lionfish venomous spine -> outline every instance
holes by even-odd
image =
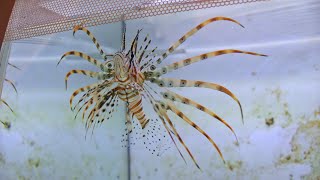
[[[96,72],[84,70],[72,70],[68,72],[65,78],[66,88],[69,76],[76,74],[82,74],[93,78],[97,78],[99,81],[93,84],[82,87],[74,91],[70,99],[70,106],[72,110],[78,108],[76,116],[82,110],[82,119],[86,118],[86,130],[98,123],[102,123],[106,119],[110,118],[119,99],[126,103],[127,109],[126,124],[128,129],[132,132],[132,118],[137,117],[142,129],[148,126],[149,119],[146,115],[143,108],[143,102],[150,104],[162,123],[182,158],[184,158],[175,141],[178,140],[187,152],[196,166],[200,169],[194,157],[186,145],[177,131],[173,123],[172,118],[169,117],[168,112],[172,112],[194,128],[204,136],[213,146],[217,151],[224,162],[223,156],[219,148],[209,135],[183,113],[175,104],[175,102],[185,104],[194,107],[203,112],[215,118],[229,128],[235,136],[237,138],[233,129],[228,123],[214,112],[206,107],[189,98],[183,96],[169,90],[169,88],[178,87],[191,87],[206,88],[219,91],[226,94],[236,101],[240,108],[242,121],[243,121],[243,114],[240,102],[234,94],[229,90],[221,85],[209,82],[182,79],[168,78],[164,78],[161,76],[194,63],[225,54],[239,53],[258,56],[267,56],[262,54],[234,49],[227,49],[210,52],[202,54],[160,67],[159,65],[184,42],[191,36],[210,23],[218,21],[229,21],[237,24],[243,27],[240,23],[230,18],[224,17],[213,17],[201,23],[186,33],[160,56],[155,55],[156,48],[148,51],[151,40],[148,35],[143,40],[139,48],[138,47],[139,35],[141,31],[139,29],[128,50],[126,50],[126,33],[124,30],[122,41],[122,49],[118,52],[114,54],[106,54],[101,47],[97,40],[91,32],[81,24],[74,27],[73,31],[73,35],[80,30],[86,33],[91,39],[98,50],[104,61],[100,61],[84,53],[77,51],[70,51],[65,53],[61,58],[57,65],[67,56],[71,55],[80,57],[99,68],[102,72]],[[75,106],[73,106],[73,100],[79,93],[84,93]],[[152,84],[163,88],[153,89]]]

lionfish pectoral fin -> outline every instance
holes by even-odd
[[[95,45],[100,54],[104,60],[107,60],[107,56],[108,56],[103,50],[101,47],[101,46],[95,37],[88,29],[84,27],[84,23],[86,22],[82,22],[80,25],[76,25],[73,30],[73,36],[75,36],[75,33],[79,30],[81,30],[86,33]]]
[[[89,90],[98,86],[99,84],[100,83],[96,83],[89,85],[79,88],[73,92],[73,93],[70,98],[69,102],[71,110],[75,110],[73,109],[76,107],[72,108],[73,100],[78,94],[85,91],[89,91]]]
[[[99,99],[98,96],[94,96],[93,99],[93,103],[90,105],[95,104],[92,108],[88,116],[87,115],[86,125],[86,129],[89,129],[92,125],[93,123],[93,125],[91,136],[93,133],[93,131],[95,127],[96,122],[94,118],[99,116],[99,110],[102,106],[106,100],[102,99]]]
[[[239,142],[236,134],[231,126],[223,119],[214,112],[206,107],[196,102],[191,99],[178,94],[172,91],[168,90],[165,90],[167,91],[163,93],[163,92],[161,93],[164,98],[169,100],[178,102],[184,104],[194,107],[203,112],[213,117],[218,120],[222,123],[229,128],[234,135],[236,139],[237,142]]]
[[[0,101],[6,105],[10,110],[12,113],[15,113],[13,110],[5,100],[1,99],[0,100]]]
[[[16,93],[18,93],[16,88],[13,82],[7,79],[4,80],[7,82],[12,86]]]
[[[209,58],[227,54],[232,54],[236,53],[252,55],[257,56],[262,56],[266,57],[267,55],[257,53],[253,52],[239,50],[233,49],[223,49],[225,50],[220,50],[202,54],[176,62],[173,63],[165,66],[153,72],[154,75],[162,75],[176,70],[192,64],[201,61],[206,60]]]
[[[191,87],[206,88],[216,90],[224,93],[231,97],[234,101],[236,101],[239,106],[240,109],[242,122],[244,122],[243,119],[243,113],[242,106],[239,100],[238,99],[231,91],[224,87],[218,84],[207,82],[202,81],[186,80],[182,79],[166,78],[153,78],[149,81],[157,84],[161,87]]]
[[[207,25],[213,22],[218,21],[219,21],[223,20],[233,22],[241,26],[241,27],[245,27],[238,22],[237,21],[230,18],[224,17],[215,17],[206,20],[199,24],[197,26],[190,30],[185,34],[177,41],[164,53],[162,55],[156,62],[159,64],[170,54],[176,49],[188,38],[194,34]]]
[[[20,68],[10,63],[7,64],[9,65],[16,69],[21,70]]]
[[[175,128],[175,132],[172,132],[172,131],[167,125],[164,119],[164,116],[167,116],[171,124],[173,124],[172,123],[169,118],[167,114],[166,114],[166,110],[160,107],[160,104],[153,99],[150,94],[146,93],[147,97],[143,94],[141,95],[146,99],[148,99],[152,106],[154,110],[157,114],[164,126],[169,135],[180,155],[186,164],[188,164],[187,163],[179,148],[176,143],[176,142],[172,136],[172,134],[176,135],[176,132],[178,135],[176,136],[180,142],[181,143],[183,144],[186,149],[187,149],[183,141],[180,137]],[[196,162],[197,167],[199,167]],[[193,159],[192,153],[191,156]],[[189,152],[191,151],[186,150]],[[165,115],[163,115],[164,113]]]
[[[94,102],[94,98],[93,97],[89,100],[91,101],[88,101],[88,104],[87,102],[84,111],[83,109],[82,116],[82,121],[84,121],[85,117],[86,114],[89,108]],[[86,120],[86,125],[85,125],[87,128],[88,124],[87,126],[88,122]]]
[[[174,132],[174,134],[178,139],[180,142],[184,147],[193,161],[195,165],[196,165],[198,169],[201,169],[194,157],[189,149],[184,142],[181,137],[178,133],[169,117],[167,114],[168,113],[162,113],[164,117]]]
[[[72,70],[68,72],[65,77],[65,87],[67,91],[67,85],[68,79],[71,75],[76,74],[80,74],[94,78],[100,78],[105,74],[102,72],[96,72],[85,70]]]
[[[73,31],[73,36],[75,36],[75,33],[79,30],[81,30],[86,29],[84,25],[86,22],[87,21],[82,21],[81,23],[74,26]],[[91,33],[90,30],[89,32]]]
[[[164,117],[162,114],[167,112],[163,111],[161,113],[161,109],[160,112],[158,110],[157,113],[158,117],[160,118],[163,124],[171,139],[179,153],[183,160],[184,160],[185,164],[187,164],[187,163],[184,157],[175,141],[172,135],[172,134],[175,135],[176,135],[175,132],[168,127],[164,119]],[[169,118],[167,114],[165,116],[167,116]],[[177,135],[176,137],[178,137]]]
[[[91,135],[93,135],[94,130],[97,123],[100,123],[100,118],[98,117],[102,114],[101,110],[102,108],[109,99],[110,101],[110,97],[106,98],[103,98],[99,99],[99,97],[96,101],[96,105],[93,108],[93,114],[89,120],[92,124],[93,121],[93,126]],[[112,102],[112,97],[111,100]],[[93,119],[96,118],[98,119]]]
[[[221,151],[214,141],[213,141],[209,135],[196,124],[187,117],[182,111],[178,110],[178,109],[174,104],[169,101],[167,101],[167,105],[168,109],[178,116],[186,122],[193,127],[208,139],[208,140],[215,148],[219,154],[224,163],[225,163],[225,161]]]
[[[68,56],[72,55],[75,56],[80,57],[85,60],[89,62],[102,70],[104,69],[104,67],[103,63],[100,62],[94,58],[93,58],[90,56],[84,53],[77,51],[70,51],[63,54],[63,55],[58,62],[56,66],[58,66],[65,57]]]
[[[86,105],[88,105],[86,104],[94,98],[92,97],[90,97],[90,93],[91,91],[93,89],[90,89],[90,91],[89,91],[82,96],[78,101],[76,105],[71,109],[72,111],[76,110],[77,107],[81,105],[79,104],[84,101],[84,102],[78,110],[79,111],[75,114],[78,114],[82,108]],[[72,103],[71,97],[70,99],[71,100],[70,102]],[[78,92],[73,92],[76,93]]]

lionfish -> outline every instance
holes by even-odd
[[[4,104],[4,105],[8,107],[11,112],[14,113],[13,109],[10,106],[6,101],[0,98],[0,102]],[[14,84],[11,80],[5,78],[4,81],[10,84],[13,88],[16,93],[17,93],[17,90]],[[8,122],[0,120],[0,122],[5,126],[3,127],[10,128],[11,125],[10,122]],[[9,66],[13,66],[12,67],[17,69],[19,70],[21,69],[16,66],[10,63],[8,63]]]
[[[71,110],[75,110],[78,106],[78,111],[75,117],[82,111],[82,118],[86,118],[86,130],[98,123],[102,123],[105,119],[109,119],[116,106],[119,99],[125,103],[127,108],[126,123],[129,133],[132,131],[132,121],[135,116],[143,130],[147,126],[150,119],[146,116],[143,107],[143,102],[148,103],[157,115],[178,151],[181,157],[185,160],[175,141],[178,140],[185,149],[195,165],[200,169],[200,167],[192,154],[177,131],[171,118],[169,117],[168,112],[172,112],[198,131],[210,142],[217,151],[223,162],[225,162],[222,153],[217,145],[208,134],[189,118],[176,106],[174,102],[188,105],[197,109],[213,117],[222,123],[237,137],[232,127],[223,119],[211,110],[191,99],[169,90],[168,88],[181,87],[189,87],[206,88],[219,91],[224,93],[231,97],[237,103],[240,108],[242,121],[243,121],[243,114],[240,102],[234,94],[225,87],[218,84],[196,80],[191,80],[171,78],[164,78],[163,75],[192,64],[201,61],[217,56],[234,53],[239,53],[257,56],[265,56],[267,55],[257,53],[233,49],[226,49],[205,53],[160,67],[155,65],[160,65],[165,59],[190,37],[207,25],[213,22],[220,21],[229,21],[244,27],[237,21],[227,17],[213,17],[201,23],[186,33],[160,56],[154,54],[157,47],[151,50],[148,50],[151,40],[147,34],[138,49],[139,36],[141,29],[137,32],[128,50],[126,50],[126,33],[125,28],[122,37],[122,47],[120,51],[114,54],[106,54],[101,47],[97,40],[91,32],[81,24],[74,27],[73,32],[73,36],[80,30],[86,33],[93,42],[102,57],[104,61],[100,61],[82,52],[76,51],[71,51],[64,53],[57,65],[67,56],[77,56],[89,62],[101,70],[101,72],[96,72],[85,70],[72,70],[67,73],[65,77],[65,84],[67,89],[67,82],[69,77],[74,74],[80,74],[100,80],[93,84],[82,87],[74,91],[70,98],[70,104]],[[84,93],[75,106],[73,108],[73,99],[81,93]],[[156,90],[150,86],[152,84],[161,87]]]

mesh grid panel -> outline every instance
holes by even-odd
[[[265,1],[263,0],[16,0],[15,6],[10,19],[5,37],[5,41],[22,39],[59,32],[71,30],[75,24],[83,23],[84,21],[86,26],[94,26],[108,23],[117,22],[123,20],[134,19],[146,17],[192,10],[214,7],[239,4],[260,1]]]

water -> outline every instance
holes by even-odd
[[[206,19],[221,15],[235,19],[245,26],[245,29],[231,22],[218,22],[208,25],[181,45],[176,52],[165,59],[164,64],[168,64],[207,52],[224,49],[237,49],[265,54],[269,57],[262,57],[239,54],[230,54],[208,59],[191,65],[166,75],[168,77],[212,82],[225,86],[237,96],[243,106],[244,124],[242,124],[239,107],[231,98],[220,92],[207,89],[193,88],[174,88],[174,92],[192,99],[214,111],[231,125],[239,140],[239,144],[229,129],[212,117],[192,107],[177,103],[177,107],[202,128],[217,144],[223,153],[225,165],[217,152],[206,138],[189,125],[172,113],[169,114],[176,128],[200,166],[201,171],[195,166],[182,145],[178,146],[186,160],[186,165],[168,136],[164,137],[165,133],[162,125],[153,135],[162,142],[157,143],[142,137],[143,131],[135,125],[130,137],[131,148],[127,149],[125,130],[125,111],[124,104],[120,104],[112,118],[95,128],[93,135],[89,130],[85,139],[85,123],[79,118],[74,120],[74,114],[69,107],[69,98],[75,89],[95,82],[95,80],[81,75],[70,76],[67,92],[64,86],[64,75],[72,69],[98,70],[90,64],[78,58],[69,58],[56,67],[57,62],[64,53],[71,50],[84,52],[95,57],[99,57],[94,46],[85,33],[77,32],[76,37],[72,37],[72,31],[12,42],[9,62],[18,66],[21,70],[8,67],[6,77],[14,81],[18,90],[18,95],[5,83],[2,96],[14,110],[14,115],[5,106],[1,106],[0,120],[11,122],[11,129],[0,128],[0,179],[184,179],[319,179],[320,97],[318,91],[320,87],[320,65],[318,58],[320,51],[320,25],[319,2],[315,0],[302,1],[274,1],[224,7],[127,21],[127,39],[129,44],[134,37],[137,30],[142,28],[141,38],[148,33],[152,40],[151,49],[158,45],[158,52],[165,50],[187,31]],[[106,51],[115,52],[121,48],[121,23],[112,24],[89,28],[95,35]],[[150,106],[144,109],[151,118],[157,117]],[[147,149],[143,142],[151,143],[148,147],[155,150],[154,154]]]

